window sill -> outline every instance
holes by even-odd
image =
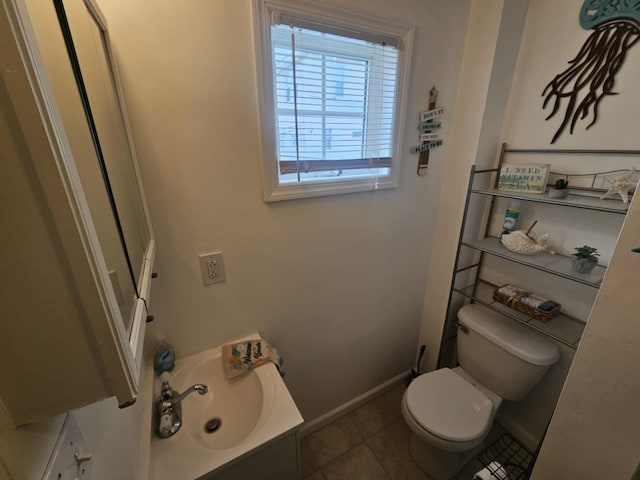
[[[344,194],[391,189],[398,187],[396,179],[385,178],[377,181],[370,179],[347,180],[340,182],[333,181],[327,182],[309,182],[302,184],[278,185],[274,189],[265,184],[264,195],[264,201],[268,203],[288,200]]]

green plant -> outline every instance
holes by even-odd
[[[599,254],[597,252],[597,248],[592,247],[585,245],[581,247],[575,247],[576,252],[574,255],[579,258],[583,258],[588,259],[597,262]]]
[[[565,179],[557,179],[555,183],[555,189],[560,190],[566,189],[568,187],[569,181]]]

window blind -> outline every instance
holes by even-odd
[[[281,177],[293,174],[291,181],[301,181],[301,173],[334,171],[337,176],[346,170],[354,174],[369,169],[388,169],[392,167],[393,138],[397,91],[399,54],[397,40],[365,32],[360,32],[284,16],[273,16],[271,30],[277,138],[277,155]]]

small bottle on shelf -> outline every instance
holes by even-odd
[[[513,200],[509,202],[509,203],[505,212],[505,216],[501,236],[510,233],[516,229],[516,227],[519,215],[519,201]]]

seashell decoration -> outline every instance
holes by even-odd
[[[508,234],[502,235],[501,242],[506,248],[515,253],[526,255],[533,255],[536,253],[544,251],[555,255],[555,252],[552,245],[548,243],[549,234],[545,234],[537,238],[531,235],[527,235],[525,231],[521,230],[517,230]]]

